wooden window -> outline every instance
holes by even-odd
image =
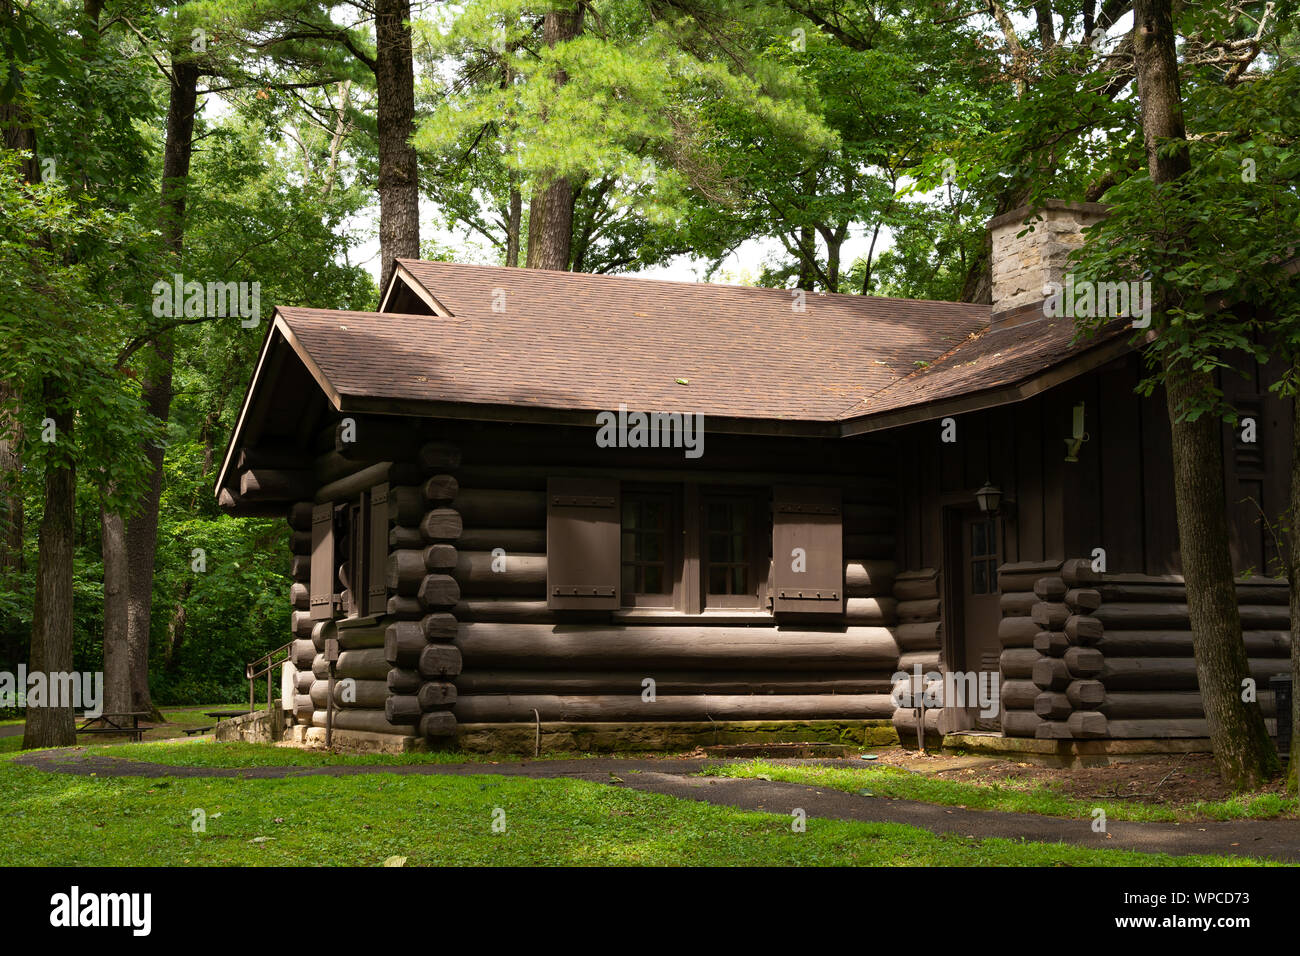
[[[669,491],[624,490],[622,497],[621,538],[621,602],[624,607],[673,607],[680,562],[679,545],[680,533],[675,495]]]
[[[773,563],[773,608],[778,613],[841,614],[844,606],[843,529],[841,495],[839,488],[779,486],[774,489],[772,545]]]
[[[766,528],[759,534],[763,502],[752,493],[705,492],[701,494],[699,541],[703,601],[705,608],[754,608],[760,605],[760,583],[766,585]]]
[[[553,478],[548,481],[547,500],[547,581],[548,607],[552,609],[611,610],[620,607],[620,526],[619,483],[612,479]]]
[[[971,595],[994,594],[998,590],[997,577],[998,555],[997,522],[991,518],[971,523],[970,543]]]

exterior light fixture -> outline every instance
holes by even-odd
[[[987,515],[993,515],[998,513],[1002,497],[1002,491],[986,480],[985,485],[975,492],[975,496],[980,512]]]

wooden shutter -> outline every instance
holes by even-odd
[[[362,613],[369,615],[383,614],[386,610],[387,598],[386,578],[387,570],[389,526],[389,483],[382,483],[373,487],[369,494],[369,510],[367,524],[369,538],[367,595]]]
[[[620,541],[621,519],[618,481],[611,479],[583,479],[553,478],[548,481],[547,502],[547,578],[548,608],[556,609],[610,610],[620,607]]]
[[[335,570],[335,549],[333,528],[334,522],[334,502],[327,502],[313,506],[312,512],[312,541],[310,587],[310,620],[332,619]]]
[[[839,488],[778,486],[774,489],[773,512],[773,607],[776,613],[841,614],[844,606],[843,531],[841,495]],[[803,554],[796,571],[796,549],[803,549]]]

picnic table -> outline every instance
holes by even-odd
[[[136,742],[141,742],[145,728],[139,726],[140,718],[149,718],[150,712],[116,712],[114,713],[102,713],[97,716],[82,715],[84,719],[82,724],[76,728],[76,734],[103,734],[126,735]]]
[[[219,710],[204,712],[206,716],[220,720],[243,716],[251,712],[246,710]]]

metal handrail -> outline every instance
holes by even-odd
[[[268,713],[272,712],[274,705],[274,700],[272,688],[272,671],[275,666],[284,664],[288,661],[293,642],[291,641],[246,664],[245,675],[249,682],[249,714],[255,712],[254,679],[265,674],[267,682],[267,693]],[[273,659],[281,653],[285,654],[284,658],[277,660]],[[255,670],[261,664],[261,669]]]

